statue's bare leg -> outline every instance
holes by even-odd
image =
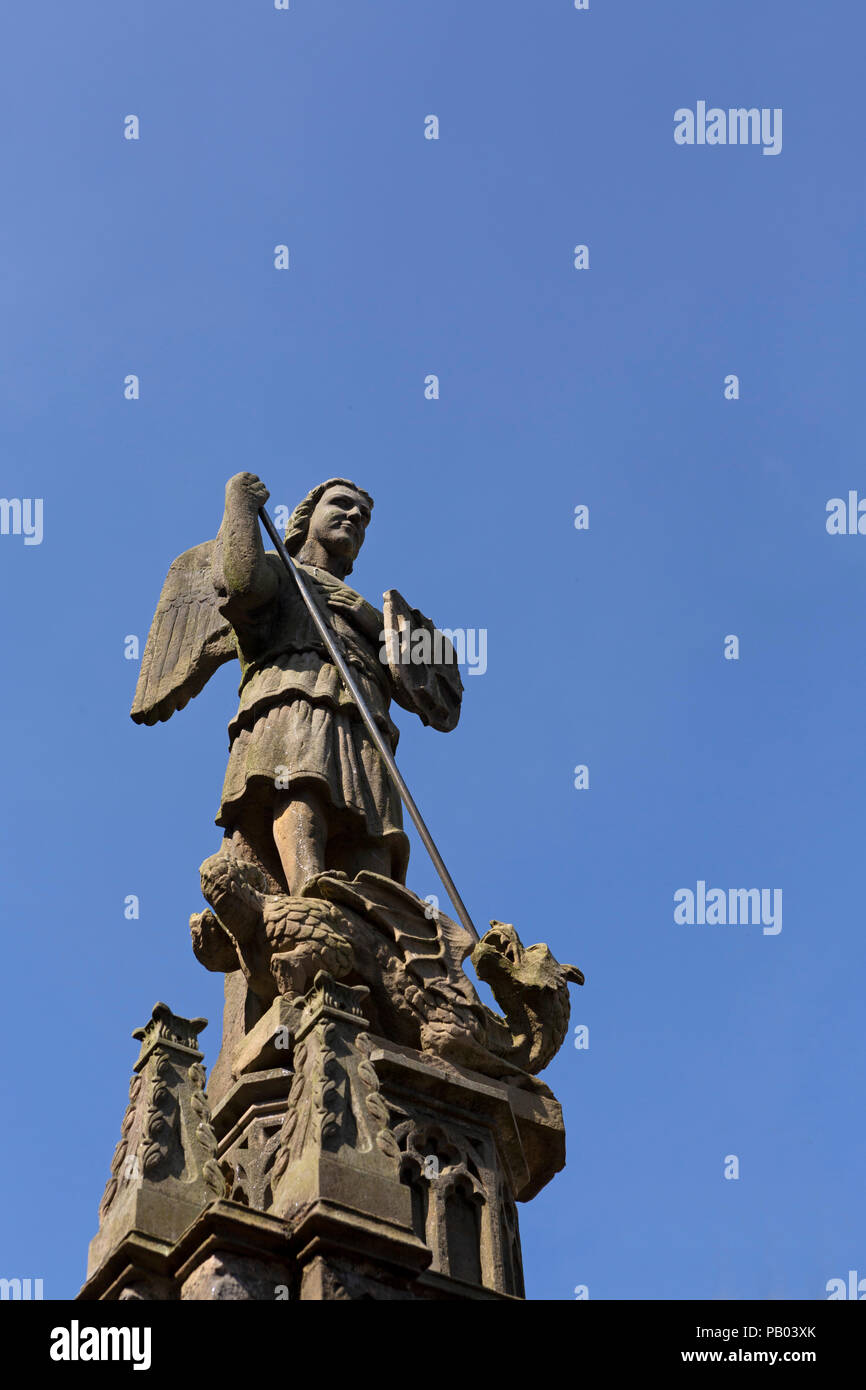
[[[304,788],[291,791],[275,807],[273,822],[273,834],[290,895],[297,895],[308,879],[326,869],[325,854],[328,830],[326,813],[323,798],[313,789]]]

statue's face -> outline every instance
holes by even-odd
[[[328,553],[345,561],[353,562],[359,553],[370,518],[370,506],[364,497],[353,488],[339,484],[331,487],[322,495],[313,512],[308,533],[308,540],[318,542]]]

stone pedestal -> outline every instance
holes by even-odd
[[[89,1263],[82,1299],[292,1300],[371,1299],[522,1299],[524,1294],[516,1202],[530,1199],[564,1165],[564,1133],[559,1105],[539,1082],[522,1089],[377,1037],[369,1031],[364,1009],[367,988],[342,984],[320,971],[305,998],[291,1002],[281,997],[235,1047],[230,1069],[223,1055],[208,1104],[194,1035],[205,1022],[180,1020],[161,1005],[141,1037],[143,1045]]]

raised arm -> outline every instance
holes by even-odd
[[[255,474],[243,472],[231,478],[226,486],[225,510],[214,563],[214,582],[220,597],[234,609],[243,611],[263,605],[273,596],[277,586],[276,575],[266,559],[258,516],[258,508],[267,502],[269,495],[268,489]]]

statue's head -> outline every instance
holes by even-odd
[[[348,479],[332,478],[312,489],[291,514],[284,538],[286,547],[293,557],[308,558],[315,564],[322,552],[336,562],[343,575],[348,575],[361,548],[374,503],[369,494]]]

